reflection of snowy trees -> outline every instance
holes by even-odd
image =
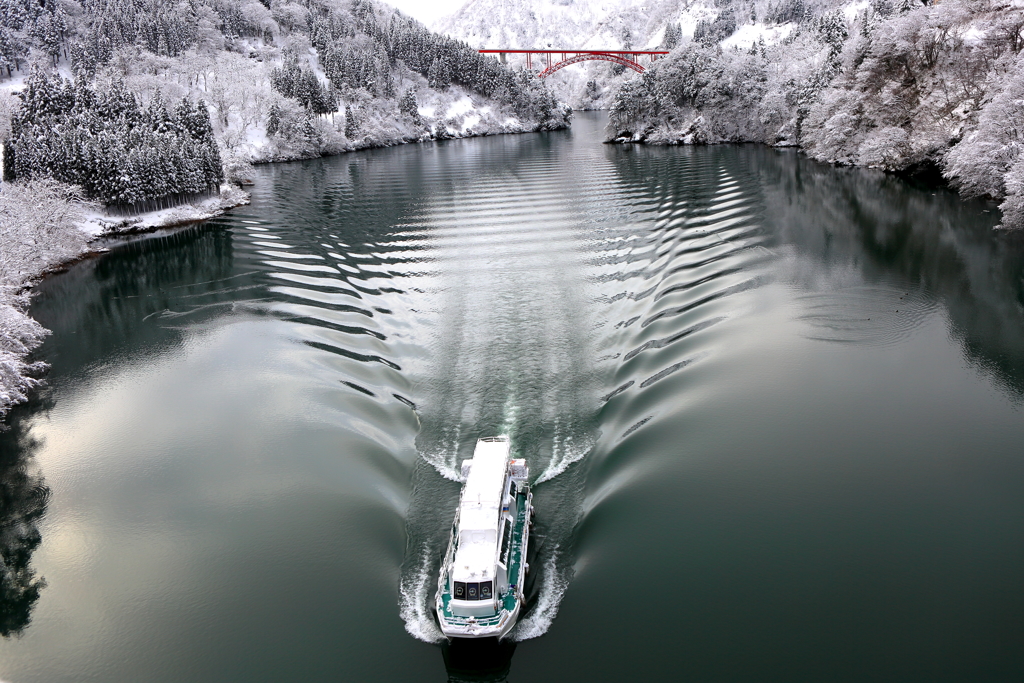
[[[553,129],[567,126],[569,113],[537,79],[513,71],[459,42],[432,33],[418,23],[373,0],[59,0],[0,0],[0,79],[28,76],[19,100],[0,90],[0,142],[4,142],[4,178],[19,182],[0,185],[0,415],[34,388],[39,367],[25,360],[46,332],[24,315],[28,299],[16,293],[44,269],[81,252],[85,240],[64,228],[75,221],[45,215],[47,206],[71,209],[74,192],[124,210],[149,210],[215,191],[223,179],[241,181],[251,176],[251,162],[312,157],[361,148],[464,135]],[[53,73],[53,66],[74,76],[69,80]],[[80,189],[74,191],[46,180],[52,178]]]
[[[40,475],[32,471],[24,454],[31,447],[19,433],[0,434],[0,636],[7,637],[18,634],[28,625],[33,608],[45,583],[31,567],[31,556],[41,541],[38,525],[46,510],[49,491]]]
[[[994,219],[978,211],[978,206],[947,194],[916,188],[882,173],[836,168],[803,159],[793,160],[766,150],[744,148],[743,170],[756,173],[764,203],[765,229],[781,243],[793,246],[797,252],[806,255],[791,272],[798,287],[806,280],[813,288],[847,270],[862,273],[869,283],[893,281],[912,284],[940,301],[953,339],[957,340],[967,361],[991,374],[1018,401],[1024,400],[1024,310],[1020,305],[1020,280],[1024,259],[1018,240],[992,239],[988,231]]]
[[[771,144],[800,144],[816,160],[902,171],[934,165],[968,196],[1004,197],[1004,226],[1024,227],[1024,198],[1017,195],[1024,180],[1020,140],[1024,129],[1024,11],[987,0],[950,0],[932,6],[896,0],[873,0],[863,12],[852,17],[809,0],[777,1],[766,6],[735,0],[713,21],[698,27],[694,40],[680,47],[641,78],[626,84],[618,94],[611,117],[615,137],[637,141],[707,143],[730,141],[756,141]],[[732,18],[752,15],[768,23],[786,24],[790,33],[777,44],[723,49],[719,44],[726,30],[733,31]]]

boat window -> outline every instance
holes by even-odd
[[[516,485],[515,481],[510,481],[509,495],[513,498],[517,497],[516,496]]]
[[[460,600],[488,600],[492,598],[493,594],[493,581],[488,581],[477,583],[469,583],[456,581],[454,583],[453,598]]]
[[[501,548],[501,564],[508,568],[509,553],[511,545],[511,537],[512,525],[510,520],[506,519],[504,525]]]

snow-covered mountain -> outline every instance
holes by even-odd
[[[434,22],[433,29],[464,41],[476,48],[647,49],[673,48],[697,40],[706,43],[717,43],[724,49],[750,50],[752,44],[770,46],[788,38],[799,23],[806,23],[826,11],[840,9],[849,21],[868,7],[906,3],[917,5],[917,0],[704,0],[469,0],[458,12]],[[636,75],[603,62],[585,62],[557,72],[548,79],[557,96],[576,108],[608,108],[623,84]]]
[[[656,49],[674,46],[678,40],[690,38],[699,22],[712,22],[720,13],[711,0],[470,0],[457,12],[434,23],[432,29],[464,41],[478,49],[512,48],[621,49]],[[549,78],[551,87],[560,98],[577,108],[606,108],[623,82],[634,74],[604,62],[585,62],[559,71]]]
[[[720,13],[713,1],[663,0],[469,0],[457,13],[436,21],[434,30],[456,37],[478,48],[531,48],[556,47],[598,49],[654,49],[664,45],[666,27],[671,23],[681,27],[683,36],[691,36],[698,21],[711,21]]]

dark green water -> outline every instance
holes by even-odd
[[[447,142],[260,168],[252,204],[205,226],[134,242],[49,280],[40,289],[33,313],[54,332],[38,355],[52,365],[48,388],[36,403],[17,411],[0,443],[0,543],[6,565],[21,571],[0,592],[0,678],[7,683],[237,681],[435,681],[471,679],[475,665],[511,681],[1016,681],[1024,673],[1024,243],[992,234],[993,208],[870,172],[819,166],[795,154],[751,146],[654,149],[600,145],[601,116],[581,115],[570,132]],[[508,648],[466,659],[439,646],[429,609],[436,568],[460,488],[453,476],[477,437],[501,432],[531,464],[538,515],[529,611]]]

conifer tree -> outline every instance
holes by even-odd
[[[359,133],[359,127],[357,118],[350,105],[346,105],[345,112],[345,126],[344,131],[345,137],[351,141],[357,137]]]

